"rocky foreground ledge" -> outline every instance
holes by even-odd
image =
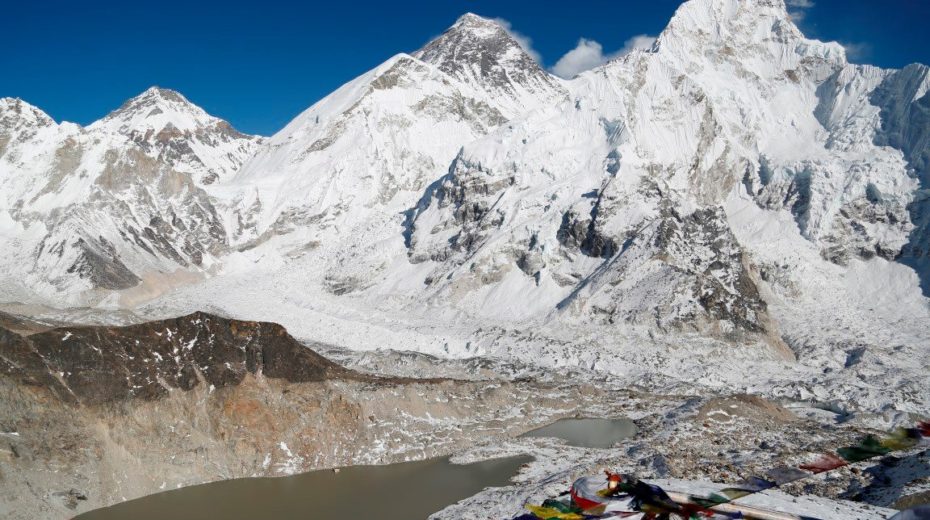
[[[29,327],[20,325],[21,334],[0,326],[0,497],[0,517],[12,519],[70,518],[81,512],[168,489],[228,478],[285,475],[322,468],[354,464],[377,464],[447,454],[467,446],[514,435],[577,410],[587,402],[606,400],[604,391],[585,385],[564,385],[483,374],[464,379],[385,377],[348,370],[297,341],[278,324],[235,320],[199,312],[188,316],[121,327],[81,326],[55,328],[27,334]]]

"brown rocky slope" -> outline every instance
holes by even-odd
[[[340,465],[385,463],[450,453],[475,442],[516,434],[577,409],[601,392],[590,387],[482,377],[474,380],[389,378],[358,373],[331,362],[295,340],[280,325],[229,319],[198,312],[189,316],[122,327],[63,327],[23,336],[0,327],[0,449],[0,518],[68,518],[84,511],[163,490],[227,478],[282,475]]]

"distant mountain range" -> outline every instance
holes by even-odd
[[[242,134],[170,90],[152,88],[89,127],[55,121],[23,100],[0,99],[0,299],[63,308],[132,309],[147,316],[206,309],[282,322],[301,336],[353,347],[408,348],[446,355],[493,354],[625,371],[625,362],[584,355],[586,345],[649,344],[673,358],[684,358],[661,345],[760,345],[756,355],[774,359],[806,358],[813,367],[828,353],[905,345],[926,358],[930,335],[930,105],[928,67],[915,64],[898,71],[848,63],[841,45],[806,39],[790,19],[782,0],[691,0],[683,4],[651,49],[635,51],[568,81],[546,73],[497,22],[467,13],[440,36],[412,55],[400,54],[339,88],[268,139]]]

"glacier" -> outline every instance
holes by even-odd
[[[202,310],[281,323],[302,339],[358,350],[411,350],[449,358],[496,357],[549,367],[582,367],[677,391],[694,392],[693,386],[760,392],[876,414],[882,421],[930,408],[924,373],[930,362],[930,195],[927,66],[916,64],[897,71],[849,63],[841,45],[809,39],[792,22],[782,0],[690,0],[682,4],[655,43],[566,81],[546,72],[499,23],[469,13],[417,52],[398,54],[319,101],[270,138],[244,135],[170,90],[152,88],[88,127],[56,121],[20,99],[0,99],[0,300],[51,318],[95,314],[102,320],[134,321]]]

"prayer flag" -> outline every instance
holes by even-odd
[[[806,470],[816,474],[835,469],[847,465],[847,462],[834,454],[823,454],[820,458],[813,462],[808,464],[800,465],[800,469]]]

